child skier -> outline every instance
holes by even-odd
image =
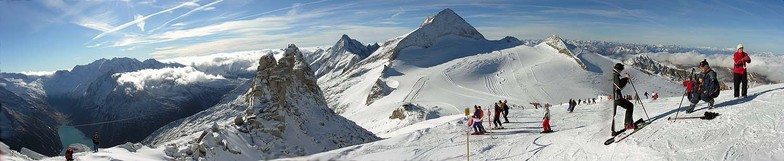
[[[545,106],[545,114],[543,118],[543,131],[540,133],[547,133],[554,132],[551,129],[549,122],[550,120],[550,111],[548,106]]]

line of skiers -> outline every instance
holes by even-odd
[[[493,129],[504,129],[502,123],[511,123],[508,119],[509,107],[506,100],[502,101],[500,100],[494,104],[493,119],[492,124],[488,124],[490,126],[496,125]],[[487,133],[483,125],[484,116],[485,116],[484,112],[481,106],[474,105],[474,111],[470,118],[473,119],[469,122],[469,126],[472,126],[475,132],[471,135],[482,135]],[[503,117],[505,121],[501,122],[500,116],[504,116]],[[487,112],[491,112],[489,108]],[[488,114],[488,118],[489,116],[491,114]]]

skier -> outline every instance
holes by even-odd
[[[99,144],[100,142],[98,141],[100,141],[98,137],[98,132],[95,132],[93,137],[92,140],[94,144],[94,150],[92,151],[97,152],[98,152]]]
[[[700,70],[701,68],[701,73],[697,82],[698,84],[696,93],[694,95],[692,100],[690,100],[691,104],[689,108],[687,109],[686,113],[692,113],[697,103],[701,100],[709,103],[708,108],[712,110],[714,103],[714,98],[718,96],[720,92],[719,91],[719,87],[717,77],[715,71],[712,70],[706,60],[704,60],[699,64]]]
[[[508,104],[507,105],[507,100],[504,100],[501,104],[503,108],[504,112],[503,114],[505,121],[504,123],[510,123],[510,121],[508,120],[509,108],[510,108]],[[499,101],[500,103],[500,100]]]
[[[569,109],[568,111],[571,113],[576,108],[577,102],[575,100],[571,99],[569,103],[570,108]]]
[[[648,92],[647,91],[644,93],[645,99],[646,99],[650,98],[648,96]]]
[[[67,151],[65,153],[65,157],[66,161],[74,161],[73,155],[73,151],[74,152],[72,147],[69,147]]]
[[[693,89],[695,82],[693,81],[691,76],[684,81],[683,80],[682,86],[685,87],[686,87],[686,95],[689,101],[690,100],[692,99],[692,95]]]
[[[551,128],[549,123],[550,119],[550,113],[549,106],[545,106],[545,114],[543,118],[543,122],[542,127],[543,125],[543,131],[540,133],[548,133],[553,132]]]
[[[747,63],[752,63],[747,53],[743,51],[744,48],[742,44],[737,44],[736,51],[733,56],[734,64],[733,72],[734,78],[734,97],[737,98],[740,96],[745,97],[747,96],[748,80],[748,76],[746,66]]]
[[[482,124],[484,114],[482,108],[481,110],[481,106],[476,106],[476,105],[474,106],[475,110],[474,113],[472,117],[474,122],[473,125],[474,133],[471,134],[473,135],[482,135],[486,132]]]
[[[653,91],[652,96],[653,100],[657,100],[659,97],[658,93],[654,92]]]
[[[612,77],[613,83],[613,94],[614,94],[613,98],[616,98],[613,103],[614,111],[614,116],[617,111],[617,106],[620,106],[626,110],[624,122],[625,126],[625,129],[636,129],[636,125],[633,124],[632,116],[634,108],[632,103],[627,99],[623,98],[622,90],[628,82],[630,75],[626,73],[624,78],[620,78],[620,72],[624,70],[623,64],[619,63],[614,65],[613,79]],[[615,129],[613,123],[612,130],[615,136]]]
[[[494,112],[493,123],[495,128],[493,129],[503,129],[502,122],[500,121],[500,117],[503,110],[503,109],[500,105],[499,107],[499,103],[495,103],[494,108]]]

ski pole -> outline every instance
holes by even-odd
[[[677,119],[679,112],[683,102],[684,97],[689,93],[687,93],[688,89],[688,86],[684,91],[684,95],[683,95],[678,107],[677,107],[676,111],[676,115],[674,119],[672,120],[675,121]],[[691,77],[694,73],[695,69],[693,67],[689,76],[688,74],[688,77]]]
[[[633,88],[635,92],[635,94],[638,98],[639,96],[639,95],[636,89],[632,80],[630,78],[629,81]],[[646,120],[650,120],[650,117],[649,117],[646,109],[645,108],[643,103],[641,102],[640,101],[641,106],[643,109],[645,113],[647,118],[649,118]]]

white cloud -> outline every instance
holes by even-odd
[[[174,7],[163,10],[146,16],[135,18],[134,20],[118,26],[107,31],[101,33],[94,37],[93,40],[96,39],[100,38],[106,35],[123,29],[135,24],[142,23],[147,19],[154,16],[164,13],[173,11],[173,10],[188,6],[198,6],[198,4],[193,1],[188,1],[190,2],[185,2],[181,4]]]
[[[145,36],[130,35],[113,44],[114,47],[117,47],[133,45],[159,43],[173,41],[182,39],[208,36],[218,34],[230,35],[233,34],[248,34],[252,33],[261,34],[260,32],[269,31],[281,30],[290,28],[292,23],[296,21],[297,19],[311,17],[317,15],[301,15],[303,16],[285,17],[266,17],[249,20],[232,21],[224,22],[219,24],[182,30],[175,30],[153,35]]]
[[[732,68],[734,63],[732,55],[718,54],[708,55],[695,52],[687,52],[685,53],[645,53],[650,57],[658,61],[665,62],[676,65],[681,65],[696,66],[701,60],[707,60],[712,67]],[[753,62],[747,65],[749,71],[762,74],[768,77],[769,79],[777,81],[784,81],[784,69],[784,64],[780,63],[784,61],[784,56],[776,55],[757,55],[752,53],[750,56]]]
[[[214,54],[202,56],[192,56],[182,57],[160,60],[161,62],[170,63],[177,63],[192,67],[198,70],[209,74],[220,75],[229,77],[238,76],[245,74],[252,74],[255,72],[260,57],[267,54],[271,54],[280,53],[280,50],[275,50],[270,49],[266,50],[242,51],[239,52]]]
[[[24,72],[20,73],[28,76],[50,76],[55,75],[53,74],[57,71],[26,71],[28,72]]]
[[[401,6],[398,11],[389,18],[396,18],[398,16],[405,14],[406,12]]]
[[[303,5],[302,3],[294,3],[291,7],[291,8],[287,13],[287,15],[296,15],[300,9]]]
[[[173,49],[155,51],[150,54],[154,57],[159,58],[165,58],[173,55],[182,56],[211,54],[212,53],[226,52],[275,48],[282,48],[293,43],[303,47],[326,45],[330,45],[338,40],[342,34],[348,33],[351,37],[356,39],[364,43],[372,43],[377,42],[381,43],[387,40],[384,38],[393,38],[402,35],[411,31],[416,28],[386,27],[363,26],[353,25],[346,25],[344,26],[331,26],[328,31],[321,27],[312,28],[297,32],[282,34],[261,34],[248,37],[225,39],[211,41],[189,45]]]
[[[158,27],[157,27],[149,32],[153,32],[165,26],[171,22],[189,15],[195,12],[200,11],[205,11],[215,9],[212,6],[223,1],[224,0],[217,0],[202,6],[200,6],[189,11],[181,15],[169,20]]]
[[[139,27],[141,31],[145,31],[144,30],[145,21],[143,20],[139,20],[145,18],[141,15],[137,14],[138,15],[134,16],[134,21],[138,21],[137,20],[141,22],[136,23],[137,27]]]
[[[189,84],[201,82],[205,82],[226,79],[222,76],[210,75],[198,71],[191,67],[183,67],[181,68],[172,68],[150,69],[146,69],[134,72],[120,73],[112,75],[117,78],[117,83],[120,84],[133,86],[135,91],[139,91],[151,88],[158,88]]]

